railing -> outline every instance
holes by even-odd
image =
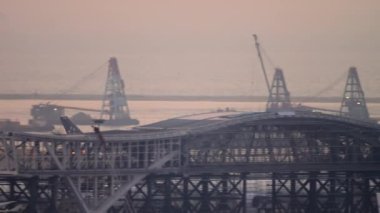
[[[14,143],[11,139],[4,135],[0,135],[0,175],[16,175],[18,172],[18,156],[15,151]]]

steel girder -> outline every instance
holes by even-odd
[[[305,173],[285,173],[287,174],[273,173],[271,203],[270,208],[267,208],[265,212],[298,213],[318,213],[322,212],[341,213],[377,213],[376,193],[380,188],[380,173],[373,173],[369,172],[365,173],[339,172],[309,172]]]
[[[186,139],[186,143],[183,144],[187,153],[185,161],[189,167],[200,168],[207,166],[210,168],[217,165],[230,166],[246,166],[247,171],[240,172],[256,172],[248,169],[255,165],[262,165],[267,167],[269,172],[271,171],[270,167],[282,166],[286,166],[288,170],[296,171],[307,165],[320,165],[321,169],[331,170],[338,169],[343,165],[348,166],[352,164],[359,165],[361,170],[368,166],[368,170],[372,170],[380,161],[380,133],[360,126],[346,125],[342,123],[327,122],[298,124],[298,125],[277,120],[273,120],[272,122],[244,124],[231,127],[212,132],[192,136]]]
[[[17,159],[17,161],[6,160],[1,162],[13,162],[14,167],[9,167],[7,163],[5,168],[17,168],[18,176],[10,176],[17,179],[21,175],[40,177],[59,176],[60,177],[59,185],[61,186],[60,195],[56,198],[61,206],[77,206],[74,208],[64,210],[67,212],[104,212],[110,209],[120,208],[121,203],[125,206],[124,194],[147,175],[152,172],[165,167],[166,169],[180,165],[180,142],[179,138],[143,141],[134,141],[128,142],[122,141],[101,143],[98,141],[74,141],[34,140],[34,138],[29,138],[15,139],[11,137],[2,137],[0,142],[3,144],[3,149],[9,147],[14,147],[0,154],[3,159]],[[29,194],[33,193],[34,188],[26,188],[24,193]],[[3,189],[10,191],[10,187]],[[36,206],[40,206],[40,203],[35,203]]]
[[[223,176],[235,177],[247,173],[291,173],[296,176],[272,176],[273,185],[283,185],[273,195],[278,198],[287,193],[291,195],[287,198],[290,203],[274,202],[258,210],[278,209],[277,212],[294,212],[296,208],[304,206],[322,213],[326,209],[339,212],[342,208],[335,209],[331,205],[347,203],[348,195],[343,198],[334,191],[343,191],[336,187],[344,188],[344,182],[349,182],[357,189],[355,193],[367,194],[355,197],[351,212],[366,212],[367,208],[372,211],[371,201],[374,194],[364,192],[378,190],[378,176],[365,180],[346,177],[330,181],[334,174],[340,177],[342,172],[352,173],[356,177],[365,177],[368,172],[380,172],[378,167],[380,159],[379,132],[366,126],[326,120],[293,118],[277,118],[239,124],[197,134],[191,134],[175,138],[107,142],[103,144],[98,141],[47,140],[30,138],[1,137],[2,150],[0,154],[3,171],[16,171],[21,175],[60,176],[57,200],[61,206],[71,205],[82,199],[86,205],[92,206],[91,211],[103,211],[105,201],[117,192],[126,192],[129,188],[125,185],[136,180],[129,193],[120,193],[117,199],[106,203],[109,212],[144,212],[142,205],[151,211],[177,211],[179,207],[189,212],[211,211],[244,212],[245,200],[240,197],[246,193],[245,181],[235,186],[227,180],[223,180]],[[153,164],[173,152],[178,152],[169,160],[163,163],[164,169],[147,170]],[[222,189],[226,182],[228,186],[244,192],[230,192],[234,195],[217,196],[213,193]],[[232,200],[236,194],[240,196],[239,204],[228,201],[228,207],[219,208],[223,199]],[[331,173],[331,179],[318,175],[319,169]],[[299,175],[300,171],[308,172],[309,179]],[[158,174],[143,180],[144,176],[152,172]],[[332,198],[317,198],[321,194],[328,194]],[[37,191],[30,187],[26,194]],[[167,175],[169,170],[164,170],[170,168],[174,175]],[[68,198],[74,196],[78,197],[74,200]],[[290,184],[289,190],[284,188]],[[317,177],[312,179],[314,172]],[[310,196],[304,197],[305,192]]]
[[[19,207],[20,211],[27,212],[35,213],[40,212],[57,212],[58,183],[58,177],[54,176],[49,178],[41,178],[37,176],[29,177],[9,177],[4,177],[0,178],[0,202],[14,202]]]
[[[144,182],[135,186],[129,193],[136,212],[145,213],[207,213],[222,212],[241,213],[245,212],[246,190],[246,176],[237,174],[223,174],[219,175],[211,174],[203,174],[194,176],[172,175],[151,175],[146,178]]]

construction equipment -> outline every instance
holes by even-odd
[[[67,134],[83,134],[83,132],[71,121],[69,117],[65,116],[61,116],[60,118],[61,122],[64,127]]]
[[[261,66],[264,76],[269,96],[268,95],[267,106],[267,111],[276,111],[281,110],[288,109],[292,107],[291,105],[290,94],[288,90],[286,85],[285,80],[282,69],[278,68],[275,68],[275,71],[272,83],[272,85],[270,85],[262,56],[261,51],[260,45],[258,41],[258,38],[256,34],[252,34],[255,40],[255,44],[259,58]]]
[[[31,111],[32,120],[31,118],[29,121],[29,125],[35,125],[33,126],[44,125],[54,125],[59,124],[61,123],[60,118],[60,117],[65,115],[65,109],[69,109],[81,111],[72,116],[72,120],[77,124],[91,124],[92,122],[92,118],[90,115],[83,113],[83,111],[90,112],[99,112],[101,111],[97,109],[93,109],[78,107],[64,106],[55,104],[45,103],[40,103],[42,104],[33,105]]]
[[[366,104],[364,92],[361,86],[359,78],[357,71],[355,67],[350,67],[347,79],[344,93],[340,110],[341,111],[341,115],[344,116],[352,118],[364,120],[368,120],[369,119],[369,115],[368,110]]]
[[[260,46],[259,41],[258,43],[258,38],[256,34],[253,34],[254,40],[255,40],[255,44],[257,51],[261,66],[262,70],[264,75],[265,81],[268,91],[269,95],[271,92],[271,90],[268,78],[265,67],[261,53]]]
[[[267,104],[267,111],[276,111],[284,109],[288,109],[291,108],[290,94],[287,88],[282,69],[276,68],[269,94]]]
[[[138,120],[130,118],[130,113],[125,92],[124,90],[125,88],[124,82],[121,77],[116,57],[111,57],[109,61],[108,72],[103,99],[101,114],[100,118],[105,120],[105,125],[130,125],[139,124]]]
[[[139,123],[138,120],[130,118],[130,114],[124,89],[124,83],[120,74],[116,58],[112,57],[109,61],[107,78],[101,110],[78,107],[57,105],[58,104],[43,103],[32,106],[31,113],[32,119],[29,120],[29,125],[34,126],[50,127],[45,129],[51,130],[53,126],[61,123],[60,118],[61,116],[65,116],[65,110],[67,109],[80,111],[71,117],[72,122],[78,125],[92,125],[94,118],[82,111],[100,113],[100,118],[104,120],[104,125],[135,125]]]

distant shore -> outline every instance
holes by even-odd
[[[265,102],[268,98],[265,96],[203,96],[169,95],[140,95],[132,94],[127,96],[129,100],[141,100],[168,101],[209,101],[232,102],[247,102],[251,101],[260,102]],[[94,94],[0,94],[0,100],[22,100],[26,99],[37,100],[102,100],[103,96]],[[292,101],[296,103],[299,102],[305,103],[309,102],[328,103],[338,103],[342,101],[342,97],[319,97],[297,96],[292,97]],[[369,103],[380,103],[380,97],[367,97],[366,100]]]

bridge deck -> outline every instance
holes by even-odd
[[[84,212],[98,212],[116,204],[126,192],[150,174],[162,175],[175,174],[180,176],[175,184],[180,184],[183,178],[205,174],[212,174],[216,175],[233,174],[291,173],[304,172],[312,174],[322,171],[326,173],[335,172],[351,173],[380,172],[380,126],[375,123],[309,111],[288,111],[278,112],[225,112],[200,114],[175,118],[125,131],[103,131],[101,141],[98,134],[90,133],[71,135],[59,135],[15,132],[0,135],[0,171],[12,175],[49,178],[58,176],[64,178],[66,185],[79,201]],[[218,180],[222,185],[224,180]]]

